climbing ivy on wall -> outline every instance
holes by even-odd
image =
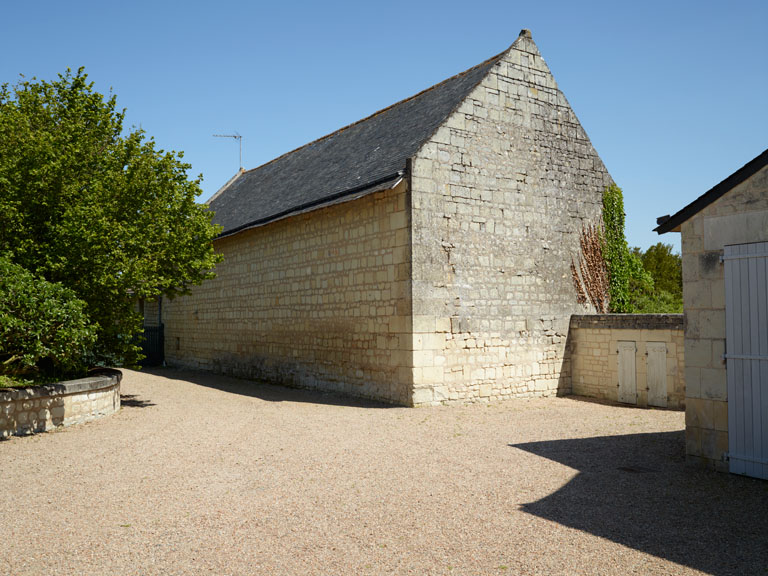
[[[580,236],[580,251],[577,262],[572,258],[571,271],[578,302],[584,305],[591,305],[597,313],[682,313],[682,286],[680,257],[671,253],[672,246],[657,244],[644,253],[639,248],[629,249],[624,233],[625,219],[622,190],[613,184],[604,190],[602,223],[583,224]]]
[[[617,313],[629,313],[635,311],[632,301],[633,285],[639,282],[644,283],[651,281],[649,275],[644,273],[641,261],[630,252],[625,235],[625,216],[622,190],[616,184],[612,184],[603,191],[603,222],[604,226],[603,245],[603,252],[608,272],[609,280],[610,312]]]

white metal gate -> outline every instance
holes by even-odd
[[[768,479],[768,242],[724,246],[726,309],[726,345],[728,400],[729,455],[730,472]]]

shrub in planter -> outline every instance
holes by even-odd
[[[74,292],[58,284],[36,277],[26,269],[13,263],[4,257],[0,257],[0,373],[11,376],[32,374],[47,375],[77,375],[85,370],[85,359],[96,341],[96,329],[89,322],[84,302],[76,298]]]

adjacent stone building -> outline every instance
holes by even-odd
[[[585,311],[577,302],[569,265],[578,251],[581,225],[600,216],[602,191],[612,180],[526,30],[509,49],[466,71],[360,121],[233,178],[209,201],[223,232],[214,244],[225,260],[217,267],[218,277],[194,289],[192,294],[163,304],[168,363],[379,399],[407,405],[551,394],[571,389],[566,344],[570,315]]]
[[[659,218],[658,233],[681,232],[682,246],[685,325],[686,439],[688,459],[715,468],[768,479],[768,235],[768,149],[760,155],[671,217]]]

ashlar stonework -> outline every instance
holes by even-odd
[[[578,250],[581,225],[600,217],[602,191],[612,180],[528,33],[525,29],[509,49],[481,64],[396,105],[253,170],[238,174],[209,202],[224,230],[214,246],[225,258],[217,268],[218,277],[162,307],[166,333],[166,358],[169,363],[300,386],[326,389],[408,405],[553,394],[570,391],[570,368],[566,345],[570,315],[585,312],[576,300],[569,265]]]
[[[576,254],[581,223],[597,218],[601,212],[601,192],[611,179],[531,39],[524,33],[416,155],[412,173],[412,245],[414,341],[414,396],[416,402],[553,394],[570,386],[568,360],[564,354],[570,315],[578,311],[569,269],[572,254]]]
[[[762,422],[763,430],[768,419],[768,403],[764,400],[768,382],[765,372],[755,376],[755,390],[751,398],[731,398],[729,404],[727,354],[729,347],[726,327],[727,307],[725,261],[725,249],[768,241],[768,149],[672,216],[661,218],[658,233],[681,232],[684,310],[685,316],[686,450],[688,461],[723,471],[729,470],[730,451],[742,452],[744,447],[729,445],[729,436],[737,431],[756,437],[755,446],[765,445],[768,435],[754,428],[751,420]],[[745,341],[758,338],[761,317],[757,310],[762,307],[764,319],[766,286],[765,275],[758,276],[754,268],[751,281],[763,291],[759,306],[757,294],[752,312],[755,331],[750,335],[749,318],[733,320],[738,333],[746,326]],[[734,404],[738,401],[746,407],[750,422],[730,420],[737,415]],[[768,347],[764,337],[755,346],[754,358],[765,358]],[[746,377],[733,371],[738,387],[750,389]],[[767,471],[758,477],[768,477],[768,466]]]

